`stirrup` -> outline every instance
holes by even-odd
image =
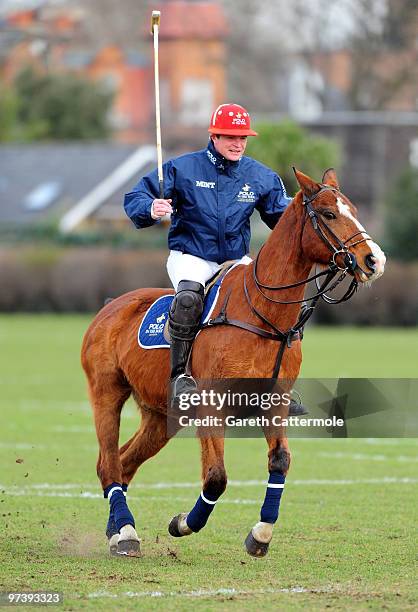
[[[309,411],[302,403],[292,399],[290,400],[288,416],[301,416],[309,414]]]
[[[189,395],[197,391],[197,384],[193,376],[189,375],[183,373],[176,377],[171,383],[171,401],[172,405],[178,402],[181,395]]]

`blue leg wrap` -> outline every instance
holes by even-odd
[[[217,500],[213,495],[205,494],[202,491],[195,505],[187,517],[186,522],[187,524],[193,532],[197,532],[205,526],[210,515],[213,510]]]
[[[260,517],[262,522],[272,523],[272,524],[276,522],[278,518],[281,498],[283,491],[285,480],[285,476],[278,472],[270,472],[266,493],[263,505],[261,509]]]
[[[118,531],[118,530],[116,526],[114,514],[110,508],[108,523],[107,524],[106,531],[106,535],[109,540],[113,535],[120,533]],[[126,497],[128,486],[126,483],[122,484],[122,489]]]
[[[110,537],[116,533],[118,533],[123,526],[129,524],[135,527],[135,521],[127,505],[125,495],[127,489],[127,485],[121,485],[118,483],[113,483],[104,489],[104,497],[109,498],[110,510],[109,519],[106,534],[110,533]]]

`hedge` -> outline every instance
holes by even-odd
[[[3,247],[0,251],[0,275],[1,281],[0,312],[92,312],[101,308],[106,298],[116,296],[139,287],[171,287],[165,266],[168,251],[127,250],[105,247],[75,248],[26,246],[22,247]],[[321,304],[315,316],[317,322],[325,324],[384,325],[416,326],[418,322],[418,263],[402,263],[389,260],[384,275],[370,287],[361,286],[355,296],[347,303],[335,306]]]

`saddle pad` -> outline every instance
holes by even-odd
[[[164,348],[169,348],[170,344],[167,341],[164,335],[164,328],[168,319],[168,315],[171,304],[174,298],[173,294],[161,296],[148,309],[140,325],[138,332],[138,342],[141,347],[145,349]],[[221,284],[225,274],[224,274],[213,284],[205,298],[204,309],[200,320],[201,324],[208,320],[216,304]]]

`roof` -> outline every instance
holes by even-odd
[[[51,218],[57,220],[102,185],[102,195],[107,198],[113,189],[120,190],[122,186],[121,179],[125,180],[130,189],[140,177],[142,169],[140,151],[148,148],[133,145],[108,142],[98,143],[26,144],[9,144],[0,146],[0,224],[6,225],[25,224],[43,222]],[[96,192],[95,206],[99,206],[101,201]],[[113,175],[115,183],[108,183]]]
[[[64,216],[61,220],[59,227],[62,232],[66,233],[70,232],[78,226],[81,222],[92,214],[118,190],[125,185],[137,174],[139,170],[148,167],[149,163],[156,162],[156,148],[153,146],[142,146],[135,151],[92,189],[70,210]]]
[[[189,2],[185,0],[173,0],[162,5],[161,15],[160,36],[161,39],[172,39],[183,38],[204,39],[223,38],[228,34],[227,21],[223,9],[217,2],[201,1]]]
[[[40,7],[47,0],[19,0],[18,4],[15,0],[2,0],[0,8],[0,15],[4,16],[13,15],[21,12],[34,10]]]

